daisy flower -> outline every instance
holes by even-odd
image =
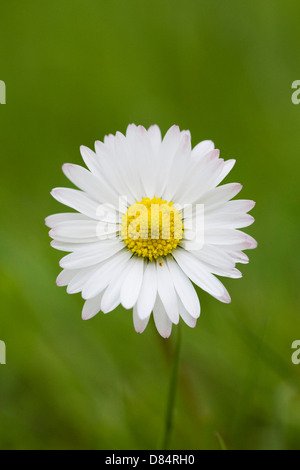
[[[146,327],[152,312],[156,327],[161,336],[170,337],[173,323],[178,324],[180,317],[189,327],[194,327],[200,314],[200,302],[193,283],[223,303],[230,303],[230,297],[225,287],[216,276],[238,278],[242,276],[235,263],[248,263],[249,259],[243,250],[254,248],[258,245],[252,237],[239,230],[250,225],[255,220],[248,213],[256,204],[250,200],[231,200],[243,189],[239,183],[220,184],[234,166],[235,160],[222,160],[212,141],[202,141],[192,149],[190,131],[182,131],[176,126],[172,126],[162,139],[158,125],[151,126],[147,131],[143,126],[128,125],[126,136],[119,132],[105,137],[103,142],[95,141],[95,152],[82,145],[81,154],[87,169],[74,164],[63,164],[63,171],[69,180],[80,189],[56,188],[50,193],[56,200],[76,211],[52,215],[46,218],[46,223],[50,228],[51,244],[55,249],[70,252],[59,261],[63,269],[57,277],[57,285],[66,287],[69,294],[81,292],[84,302],[82,319],[90,319],[100,311],[104,313],[112,311],[120,304],[126,309],[133,309],[133,321],[136,332],[142,333]]]

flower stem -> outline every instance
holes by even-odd
[[[177,339],[173,362],[171,372],[169,387],[167,405],[165,420],[164,436],[162,442],[162,449],[167,450],[173,425],[174,409],[178,380],[178,375],[180,358],[181,342],[181,328],[178,324],[177,333]]]

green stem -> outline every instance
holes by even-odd
[[[169,386],[167,406],[166,413],[164,434],[162,442],[162,449],[167,450],[173,425],[174,409],[177,388],[180,357],[181,341],[181,328],[179,324],[177,330],[177,339],[175,352],[172,367]]]

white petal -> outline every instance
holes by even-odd
[[[157,176],[156,160],[153,159],[153,153],[148,134],[146,130],[143,126],[138,126],[138,131],[136,135],[135,147],[132,150],[135,156],[136,164],[139,170],[139,178],[141,182],[144,194],[151,198],[155,196],[155,187]]]
[[[213,141],[209,140],[204,140],[196,145],[193,149],[192,152],[192,158],[195,159],[199,160],[208,153],[212,151],[215,147]]]
[[[226,212],[230,213],[232,212],[236,212],[236,210],[231,210],[230,204],[238,201],[233,201],[227,202],[240,192],[243,186],[238,183],[230,183],[218,187],[211,190],[199,197],[197,201],[192,204],[188,204],[187,201],[183,201],[183,215],[185,226],[189,220],[192,224],[195,217],[196,212],[199,211],[198,204],[203,205],[204,209],[205,216],[209,215],[213,213],[221,213],[226,207]],[[246,207],[250,207],[249,203],[240,205],[240,207]],[[236,208],[238,209],[238,205]]]
[[[135,304],[138,298],[143,279],[144,263],[144,259],[139,257],[134,257],[130,260],[131,265],[126,278],[123,283],[121,290],[120,296],[121,302],[124,308],[128,309],[132,308]]]
[[[237,230],[226,228],[215,228],[205,227],[204,238],[205,243],[215,245],[230,245],[247,242],[245,243],[256,244],[255,240],[249,235]]]
[[[172,165],[173,160],[174,156],[179,144],[181,135],[179,127],[174,125],[168,130],[163,139],[160,150],[159,159],[159,166],[160,170],[157,176],[156,187],[156,193],[161,195],[165,189],[167,185],[169,172]]]
[[[133,123],[127,126],[126,132],[126,136],[128,139],[133,138],[134,138],[137,131],[137,126]]]
[[[225,205],[224,210],[228,213],[233,212],[231,213],[248,212],[256,205],[255,201],[251,200],[246,200],[240,199],[238,200],[230,201]]]
[[[83,239],[83,243],[84,242],[90,241],[86,239],[93,239],[93,241],[98,241],[101,236],[101,239],[110,238],[116,237],[119,229],[119,225],[88,219],[90,220],[73,220],[62,222],[54,227],[49,233],[52,238],[64,241],[74,242],[74,239]]]
[[[73,270],[63,269],[59,274],[57,277],[56,282],[57,286],[67,286],[70,281],[76,276],[79,271],[80,270]]]
[[[81,191],[69,188],[56,188],[51,191],[51,195],[57,200],[62,203],[93,219],[98,219],[97,212],[98,212],[99,204],[91,199],[84,193]]]
[[[204,206],[215,206],[223,204],[231,199],[237,195],[242,189],[242,185],[238,183],[230,183],[223,185],[212,189],[205,194],[204,194],[194,203],[201,203],[206,205]]]
[[[194,203],[198,201],[201,197],[201,195],[204,195],[216,186],[216,181],[222,170],[224,163],[223,159],[213,158],[209,163],[204,166],[201,170],[194,174],[193,178],[188,178],[185,185],[185,191],[182,191],[178,200],[179,203]],[[217,151],[213,151],[213,155],[218,152]]]
[[[153,125],[149,127],[148,132],[151,144],[155,155],[157,155],[161,145],[161,133],[160,129],[157,125]]]
[[[174,125],[169,128],[164,137],[162,142],[161,155],[168,159],[171,162],[180,142],[181,134],[179,127],[176,125]]]
[[[104,144],[111,150],[115,149],[114,148],[114,142],[115,136],[113,134],[109,134],[104,137]]]
[[[143,319],[141,319],[137,313],[137,309],[136,304],[133,308],[133,320],[135,331],[138,333],[142,333],[145,329],[148,323],[150,316],[147,317]]]
[[[135,166],[134,168],[135,161],[129,160],[133,157],[127,151],[128,142],[124,142],[121,136],[121,133],[117,133],[117,136],[112,136],[108,139],[106,138],[104,144],[97,141],[95,144],[97,154],[101,167],[101,172],[103,176],[120,196],[127,196],[129,204],[135,203],[135,195],[133,190],[138,186],[138,179],[133,187],[129,180],[131,173],[135,173]],[[109,141],[109,146],[107,145]]]
[[[195,327],[197,322],[197,318],[194,317],[187,311],[182,302],[180,299],[179,300],[178,298],[180,315],[183,320],[189,327],[193,328]]]
[[[122,285],[130,267],[130,260],[128,260],[128,264],[121,269],[119,269],[111,279],[107,287],[104,292],[101,304],[101,309],[103,313],[107,313],[113,310],[121,303],[120,294]]]
[[[196,240],[190,240],[185,238],[180,241],[179,246],[180,247],[190,252],[194,252],[202,249],[203,245],[203,241],[195,239]]]
[[[95,144],[96,153],[86,147],[82,146],[81,149],[82,156],[87,166],[93,174],[97,176],[101,186],[107,196],[107,202],[112,204],[114,207],[118,207],[115,202],[116,196],[123,195],[127,195],[124,191],[124,186],[118,170],[119,163],[115,156],[115,136],[111,136],[105,139],[107,144],[97,141]],[[120,161],[124,164],[123,160]]]
[[[101,302],[103,293],[100,293],[100,294],[93,298],[85,301],[82,312],[82,318],[83,320],[87,320],[95,316],[100,310]]]
[[[247,214],[229,214],[223,213],[225,214],[217,214],[219,215],[214,214],[206,215],[204,222],[207,228],[219,227],[235,229],[241,228],[245,228],[253,223],[255,219],[251,215]]]
[[[234,166],[237,160],[231,159],[224,162],[221,172],[215,180],[214,185],[217,186],[221,183],[230,172]]]
[[[52,228],[59,224],[63,222],[66,222],[70,220],[86,220],[84,221],[90,220],[90,218],[79,213],[75,212],[73,213],[61,213],[55,214],[48,216],[45,220],[45,224],[50,228]]]
[[[233,251],[228,250],[227,253],[230,257],[231,256],[235,263],[249,264],[249,258],[246,254],[239,250]]]
[[[213,205],[205,204],[205,213],[211,216],[213,215],[228,214],[232,215],[234,214],[238,215],[240,214],[244,214],[248,212],[255,206],[255,202],[251,200],[247,200],[237,199],[239,200],[226,201],[222,204],[217,205]]]
[[[172,258],[168,258],[167,262],[172,279],[178,296],[189,313],[193,318],[198,318],[200,314],[200,304],[198,296],[192,284],[186,275],[179,266]]]
[[[101,262],[109,258],[118,252],[124,249],[124,244],[119,240],[104,240],[97,243],[91,243],[90,246],[86,246],[78,249],[72,253],[68,254],[60,260],[60,266],[64,268],[71,269],[75,269],[84,268]]]
[[[56,232],[54,232],[53,229],[49,232],[49,236],[53,237],[53,241],[56,242],[58,247],[55,246],[55,243],[50,245],[57,249],[61,249],[64,251],[72,251],[76,250],[76,249],[84,246],[88,243],[89,244],[97,242],[102,239],[100,238],[95,236],[95,237],[86,238],[80,237],[74,237],[72,238],[68,237],[64,237],[58,236]],[[73,248],[70,249],[70,245],[73,245]],[[67,247],[66,249],[64,248]]]
[[[50,243],[51,246],[56,249],[62,251],[72,252],[83,248],[88,249],[92,246],[97,244],[95,243],[99,243],[99,241],[95,242],[88,241],[87,243],[83,243],[82,239],[79,243],[77,242],[72,243],[68,241],[62,241],[52,240]]]
[[[159,296],[157,296],[154,307],[153,312],[154,321],[157,329],[159,333],[162,337],[167,338],[170,336],[172,329],[172,323],[167,314],[161,301]]]
[[[179,320],[179,313],[178,306],[177,297],[172,278],[170,273],[168,267],[167,263],[163,260],[162,262],[156,262],[157,272],[157,277],[158,293],[159,295],[165,310],[168,316],[173,323],[177,324]]]
[[[182,184],[179,184],[176,192],[174,198],[176,201],[182,204],[192,203],[199,195],[200,188],[204,188],[203,187],[208,179],[213,173],[213,169],[219,164],[218,158],[219,158],[219,150],[213,150],[208,153],[199,159],[191,158],[184,178],[179,180]]]
[[[212,273],[219,276],[232,278],[237,279],[242,277],[242,273],[237,269],[236,268],[226,269],[217,267],[213,265],[207,264],[209,263],[202,262],[204,267],[211,273]]]
[[[228,303],[230,302],[230,297],[227,291],[221,282],[212,274],[206,268],[204,264],[198,259],[190,253],[182,249],[178,248],[173,252],[174,259],[175,258],[179,265],[185,273],[194,283],[214,297],[223,302]]]
[[[125,138],[122,134],[118,132],[115,138],[114,145],[116,160],[115,165],[120,166],[120,176],[122,180],[122,186],[118,188],[119,193],[127,197],[129,205],[133,203],[137,200],[140,200],[144,195],[141,182],[139,176],[139,157],[141,156],[136,153],[136,135],[133,141]]]
[[[153,309],[157,294],[157,280],[156,263],[152,262],[149,262],[146,267],[144,273],[143,280],[139,296],[137,302],[137,312],[141,320],[143,320],[149,317]]]
[[[224,249],[229,252],[230,251],[237,251],[249,249],[255,249],[257,246],[257,241],[252,237],[248,235],[248,237],[243,241],[226,245],[223,245]]]
[[[79,165],[71,164],[63,164],[63,171],[65,174],[73,184],[85,192],[91,197],[97,201],[101,203],[110,203],[117,207],[118,207],[118,195],[104,179],[102,176],[101,180],[92,173],[87,170]]]
[[[168,176],[168,183],[165,190],[163,194],[163,198],[169,201],[173,199],[175,194],[177,193],[179,182],[183,180],[188,166],[190,162],[191,156],[191,137],[189,131],[185,131],[181,133],[181,139],[177,150],[175,153],[172,166],[171,167]]]
[[[68,294],[72,294],[77,293],[83,290],[84,286],[89,282],[89,280],[95,272],[98,269],[99,265],[97,265],[90,267],[81,269],[72,279],[69,283],[67,288],[67,292]]]
[[[226,269],[233,269],[235,266],[235,261],[231,255],[225,250],[221,247],[214,245],[204,245],[201,250],[197,251],[193,251],[193,255],[201,260],[205,263],[221,268]]]
[[[82,291],[82,297],[85,299],[91,298],[95,296],[107,287],[112,278],[116,273],[121,271],[123,268],[129,261],[131,254],[125,248],[120,252],[115,254],[108,259],[101,263],[98,268],[95,272],[90,278],[88,283],[86,283]]]
[[[98,177],[99,178],[101,178],[101,170],[99,158],[92,150],[87,147],[82,145],[80,148],[80,151],[83,159],[86,165],[92,173]]]

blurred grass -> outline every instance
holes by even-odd
[[[1,165],[1,225],[0,229],[1,275],[0,339],[7,344],[7,365],[0,368],[0,449],[88,449],[151,449],[157,446],[162,432],[166,396],[175,335],[162,341],[151,324],[141,336],[134,332],[130,313],[120,308],[105,316],[100,314],[88,322],[80,320],[82,301],[79,295],[69,296],[55,285],[60,253],[51,250],[44,217],[65,209],[48,195],[52,187],[69,185],[61,171],[63,162],[81,163],[79,148],[81,144],[90,146],[107,133],[125,130],[128,123],[158,124],[164,133],[173,123],[191,131],[194,144],[203,139],[213,139],[224,158],[237,158],[236,166],[227,180],[241,182],[244,186],[241,197],[257,200],[253,213],[257,222],[246,231],[258,239],[259,248],[250,253],[250,264],[241,266],[244,277],[240,280],[223,280],[232,295],[232,304],[224,305],[199,290],[202,312],[196,329],[183,328],[182,360],[174,428],[171,443],[173,449],[219,449],[221,441],[230,449],[298,449],[300,437],[300,367],[291,363],[291,342],[300,337],[299,304],[299,221],[298,217],[299,189],[300,107],[291,103],[291,83],[299,77],[299,3],[261,0],[224,2],[190,0],[184,4],[178,0],[127,1],[63,0],[50,2],[3,0],[1,4],[0,35],[1,78],[7,85],[7,105],[0,107]]]

